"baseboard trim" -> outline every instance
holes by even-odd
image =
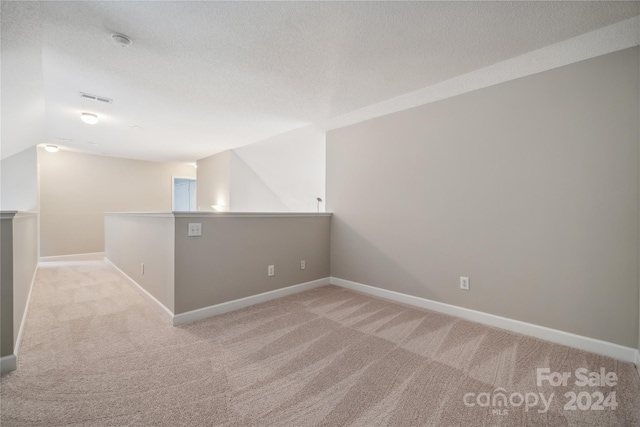
[[[640,349],[638,350],[636,350],[635,357],[635,365],[639,375],[640,375]]]
[[[268,301],[330,284],[330,277],[320,279],[291,286],[247,297],[226,302],[183,313],[178,314],[173,317],[173,325],[178,326],[225,313]]]
[[[478,311],[383,289],[331,276],[329,283],[342,287],[375,296],[453,316],[468,320],[526,335],[559,344],[633,363],[638,367],[638,350],[617,344],[537,325]]]
[[[112,262],[112,261],[105,257],[104,260],[105,262],[114,268],[125,278],[132,284],[133,284],[135,289],[144,297],[156,307],[163,316],[167,320],[171,322],[174,316],[173,312],[162,303],[132,278]]]
[[[14,347],[14,354],[17,358],[18,355],[25,326],[28,312],[31,300],[32,292],[34,287],[37,270],[37,266],[35,267],[28,294],[24,312],[16,341]]]
[[[99,261],[103,260],[105,256],[105,252],[97,252],[93,253],[88,253],[76,254],[53,256],[39,257],[39,262],[57,262],[80,261]]]
[[[0,373],[4,374],[5,373],[13,371],[17,369],[17,358],[15,354],[11,354],[11,355],[0,357]]]

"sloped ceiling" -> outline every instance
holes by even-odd
[[[310,124],[325,128],[332,119],[351,112],[626,19],[640,14],[640,2],[291,2],[74,1],[68,2],[3,2],[2,27],[2,158],[24,149],[24,145],[45,142],[84,152],[157,161],[193,161],[227,149],[246,145]],[[7,119],[9,110],[25,120],[42,123],[43,140],[33,141],[34,135],[15,137],[12,126],[18,119]],[[39,86],[44,104],[43,120],[25,108],[25,91],[13,89]],[[4,74],[27,51],[40,60],[21,67],[37,70]],[[78,119],[81,111],[91,111],[101,116],[98,125],[86,125]],[[126,34],[134,43],[123,49],[110,40],[113,33]],[[110,105],[80,99],[80,91],[113,99]],[[10,37],[20,32],[32,35],[26,39]],[[41,80],[25,82],[28,75],[39,75]],[[40,43],[40,50],[34,53],[34,43]]]

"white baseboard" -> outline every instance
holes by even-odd
[[[330,284],[330,280],[328,277],[267,292],[239,299],[218,304],[175,315],[174,313],[123,271],[105,256],[104,261],[113,267],[125,278],[165,316],[171,321],[174,326],[185,324],[246,307],[278,298]]]
[[[21,342],[26,322],[28,311],[30,304],[33,289],[37,272],[37,266],[35,267],[32,278],[25,307],[18,334],[14,347],[14,354],[17,358]]]
[[[5,373],[10,372],[16,370],[17,366],[17,358],[15,354],[11,354],[11,355],[0,357],[0,373]]]
[[[453,316],[522,334],[559,344],[633,363],[638,367],[638,350],[613,343],[574,334],[512,319],[507,318],[469,309],[379,288],[339,278],[330,277],[331,284],[375,296]]]
[[[134,285],[134,288],[140,292],[142,296],[149,300],[159,311],[167,320],[171,321],[174,315],[172,311],[163,304],[156,298],[133,279],[129,276],[112,262],[107,258],[105,256],[104,261],[113,267],[125,278]]]
[[[175,326],[193,322],[199,320],[218,315],[282,297],[330,284],[330,278],[325,278],[303,283],[239,299],[222,303],[207,307],[183,313],[178,314],[173,317],[173,325]]]
[[[105,252],[98,252],[94,253],[90,253],[76,254],[53,256],[39,257],[39,262],[58,262],[81,261],[102,261],[105,256]]]

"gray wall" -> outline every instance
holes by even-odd
[[[174,312],[174,219],[171,213],[157,214],[144,214],[126,213],[124,214],[108,214],[104,215],[105,243],[105,257],[119,268],[170,310]],[[144,262],[144,274],[140,267]]]
[[[175,228],[176,257],[175,266],[175,313],[177,314],[322,278],[329,277],[329,253],[330,215],[274,215],[244,216],[240,214],[214,214],[207,216],[188,216],[176,213]],[[202,237],[186,237],[189,222],[202,223]],[[267,277],[267,265],[275,265],[275,276]],[[300,270],[300,260],[306,260],[306,270]]]
[[[13,322],[13,217],[3,215],[0,221],[0,308],[0,357],[7,356],[13,354],[13,343],[14,339],[13,330],[14,329]]]
[[[0,331],[1,335],[0,346],[0,356],[5,356],[17,353],[16,349],[18,342],[19,333],[27,306],[27,302],[38,260],[37,245],[37,213],[3,213],[0,222],[1,277],[0,288]]]
[[[629,346],[638,347],[639,171],[638,48],[632,48],[329,132],[327,136],[327,209],[334,214],[331,230],[331,276],[341,278]],[[471,276],[471,292],[459,291],[459,276]]]

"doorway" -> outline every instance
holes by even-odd
[[[173,211],[196,211],[196,180],[191,178],[173,177]]]

